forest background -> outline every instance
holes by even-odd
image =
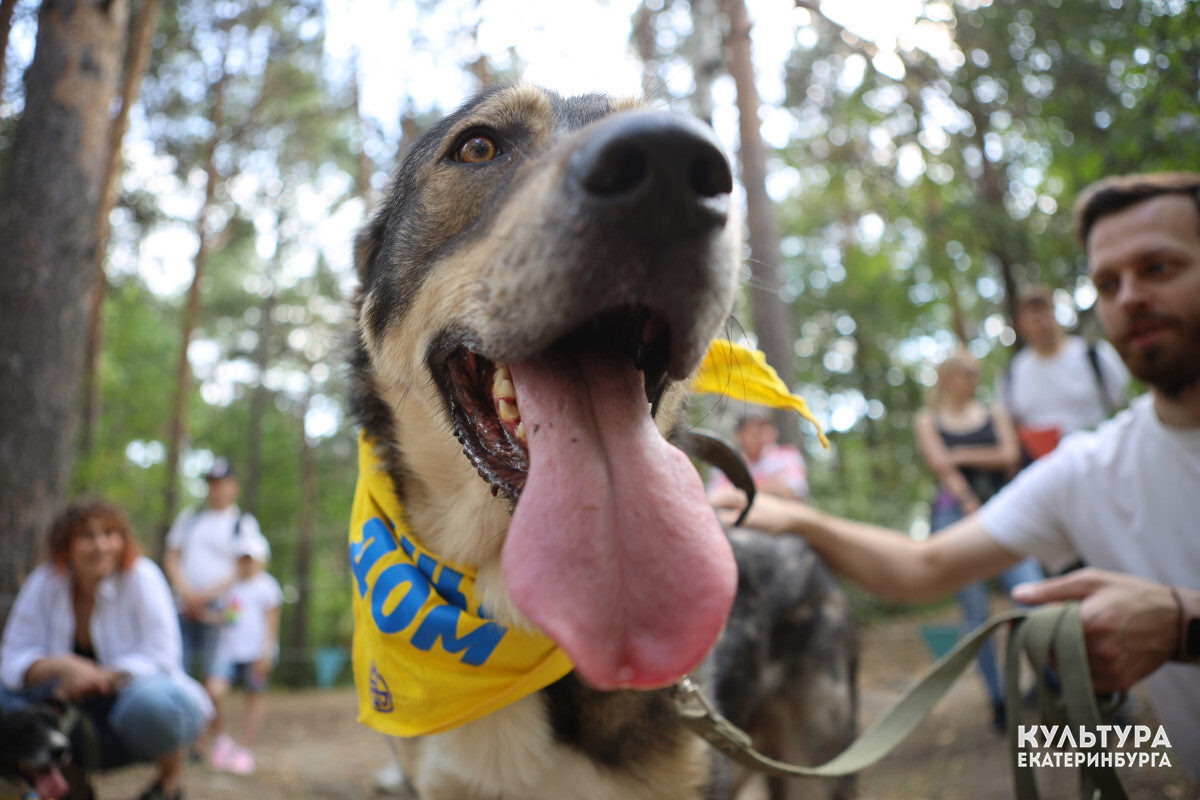
[[[833,442],[827,452],[795,418],[782,420],[783,434],[808,454],[812,502],[838,513],[924,534],[932,485],[915,449],[910,423],[939,360],[961,343],[982,360],[988,386],[1019,344],[1011,325],[1011,296],[1021,281],[1044,281],[1056,287],[1056,312],[1064,326],[1096,335],[1084,260],[1071,232],[1069,208],[1079,188],[1110,173],[1200,168],[1200,7],[1188,0],[916,0],[892,3],[786,0],[571,0],[554,6],[619,30],[619,42],[608,54],[587,47],[593,23],[558,28],[500,0],[425,0],[361,1],[162,0],[0,0],[0,572],[0,619],[35,558],[45,525],[68,498],[84,492],[107,496],[127,508],[152,555],[176,514],[203,501],[203,474],[217,454],[229,457],[242,473],[243,507],[258,516],[273,547],[272,571],[285,586],[284,680],[309,681],[316,648],[347,646],[351,629],[345,536],[356,473],[354,421],[345,414],[343,356],[354,284],[352,238],[412,137],[479,87],[528,75],[556,89],[613,88],[708,119],[735,156],[748,226],[747,259],[732,335],[756,344],[815,410]],[[407,56],[393,75],[379,54],[359,49],[347,19],[366,29],[385,11],[387,47]],[[557,81],[543,49],[548,35],[590,88]],[[727,429],[737,411],[700,396],[695,409],[697,424]]]

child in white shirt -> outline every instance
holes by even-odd
[[[283,597],[279,582],[264,570],[270,555],[269,545],[263,536],[244,536],[234,546],[238,556],[237,579],[222,597],[225,623],[220,632],[213,665],[205,683],[218,712],[209,732],[215,737],[209,756],[212,767],[240,774],[255,772],[256,764],[252,749],[262,725],[265,712],[262,695],[268,684],[268,677],[278,657],[279,618]],[[240,747],[224,730],[224,699],[235,685],[245,688],[245,709]]]

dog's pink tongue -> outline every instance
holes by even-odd
[[[737,577],[731,549],[705,497],[700,478],[686,456],[661,436],[650,415],[641,381],[629,360],[590,352],[572,362],[561,356],[511,365],[520,413],[529,442],[531,468],[507,534],[502,564],[509,591],[519,609],[565,650],[582,679],[597,688],[654,687],[670,684],[700,664],[720,632],[731,608]]]
[[[38,797],[48,800],[60,800],[69,794],[70,788],[63,774],[57,768],[38,773],[34,783],[34,789]]]

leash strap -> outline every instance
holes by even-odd
[[[1124,696],[1116,695],[1101,708],[1091,682],[1078,602],[1038,610],[1040,620],[1035,625],[1033,616],[1016,622],[1011,632],[1006,658],[1006,704],[1009,748],[1016,796],[1020,800],[1040,800],[1032,765],[1019,763],[1018,726],[1020,717],[1019,671],[1021,654],[1027,656],[1038,678],[1039,714],[1042,724],[1074,731],[1082,729],[1095,730],[1100,725],[1110,722]],[[1126,791],[1114,767],[1091,765],[1086,759],[1080,769],[1079,797],[1084,800],[1129,800]],[[1104,752],[1098,741],[1090,748],[1079,748],[1085,754]],[[1061,686],[1051,685],[1051,675],[1063,675]]]
[[[1059,606],[1014,610],[995,616],[963,639],[924,674],[890,710],[840,754],[821,766],[806,767],[780,762],[755,750],[751,738],[721,715],[694,682],[686,678],[674,687],[678,711],[687,727],[732,760],[748,768],[778,777],[838,777],[858,772],[883,758],[923,721],[961,673],[969,666],[981,647],[997,629],[1015,623],[1007,650],[1007,685],[1008,735],[1014,770],[1014,784],[1018,800],[1039,800],[1031,769],[1017,769],[1018,724],[1020,717],[1019,665],[1022,651],[1030,657],[1039,677],[1041,710],[1046,724],[1097,725],[1101,719],[1089,674],[1078,603],[1070,603]],[[1127,800],[1127,796],[1113,768],[1085,768],[1081,780],[1081,799]],[[1061,698],[1056,698],[1047,678],[1051,653],[1055,659],[1058,673],[1064,676]]]

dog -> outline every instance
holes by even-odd
[[[61,770],[67,764],[70,754],[70,741],[57,727],[58,717],[52,710],[38,705],[31,705],[20,709],[0,713],[0,800],[53,800],[67,796],[69,788]]]
[[[397,731],[402,771],[422,800],[599,800],[732,798],[756,784],[680,724],[670,687],[688,674],[770,755],[812,765],[839,753],[855,734],[856,633],[847,602],[824,567],[799,537],[772,537],[746,530],[723,531],[709,506],[695,466],[667,439],[686,425],[687,381],[730,316],[739,274],[740,230],[730,217],[731,168],[710,128],[694,118],[596,94],[566,98],[531,85],[488,89],[434,125],[407,150],[387,197],[359,236],[350,401],[367,450],[396,497],[402,521],[351,529],[351,554],[362,610],[356,609],[356,681],[381,730]],[[444,648],[483,659],[503,636],[544,636],[570,660],[546,685],[467,721],[411,736],[392,700],[422,666],[386,673],[379,665],[401,625],[410,623],[432,586],[450,597]],[[854,784],[844,781],[771,781],[771,797],[848,797]],[[478,626],[469,635],[457,620],[476,603],[458,596],[469,575],[479,599]],[[381,568],[376,560],[403,550],[415,563]],[[380,643],[360,660],[365,626]],[[436,630],[417,647],[438,651]]]

